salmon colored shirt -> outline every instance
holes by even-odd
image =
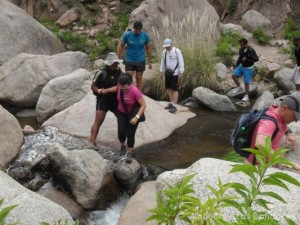
[[[287,124],[283,123],[283,122],[278,114],[275,110],[276,110],[277,106],[273,105],[267,110],[266,114],[273,117],[277,121],[279,129],[277,134],[274,138],[271,143],[272,148],[274,151],[278,150],[281,146],[281,140],[287,130]],[[258,133],[263,135],[272,137],[272,136],[276,129],[276,126],[274,122],[270,120],[266,119],[261,119],[257,124],[254,130],[251,143],[251,148],[255,148],[256,137]],[[251,154],[247,159],[248,163],[253,163],[254,158],[254,154]]]

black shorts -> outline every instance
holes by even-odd
[[[169,77],[165,77],[165,88],[168,89],[172,89],[173,91],[177,91],[179,86],[179,81],[178,83],[179,77],[178,75],[174,76],[173,75]]]
[[[129,71],[144,72],[145,70],[145,61],[140,61],[142,62],[125,62],[125,71]]]
[[[106,102],[108,101],[98,100],[97,98],[96,106],[96,110],[105,111],[103,112],[108,112],[108,110],[114,113],[117,111],[118,106],[118,102],[116,101]]]

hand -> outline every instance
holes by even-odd
[[[104,94],[108,94],[109,92],[109,90],[107,89],[102,89],[102,92],[100,93]]]
[[[138,121],[139,120],[135,117],[133,117],[130,121],[131,126],[132,125],[135,125]]]
[[[293,168],[298,171],[300,171],[300,166],[296,164],[295,163]]]
[[[244,56],[243,58],[242,58],[243,63],[244,62],[248,59]]]
[[[102,94],[101,93],[103,89],[98,89],[97,92],[98,94]]]
[[[287,147],[290,143],[291,144],[293,149],[296,149],[297,147],[297,142],[295,137],[292,133],[288,133],[286,136],[286,140],[285,144]]]
[[[162,72],[160,75],[160,80],[163,81],[164,75]]]
[[[183,74],[179,74],[178,81],[180,83],[181,83],[183,78]]]
[[[148,69],[152,69],[152,64],[150,63],[148,63]]]

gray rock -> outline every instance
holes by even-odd
[[[18,205],[9,214],[6,220],[7,224],[10,224],[14,222],[19,222],[23,225],[40,225],[41,222],[46,222],[52,225],[54,221],[62,220],[63,221],[67,220],[68,224],[72,224],[73,220],[69,213],[62,207],[42,196],[27,189],[11,178],[6,174],[0,171],[0,196],[4,196],[4,203],[1,207],[6,207],[12,205]]]
[[[1,126],[0,133],[0,170],[3,170],[7,168],[9,164],[18,154],[20,149],[23,142],[23,134],[19,123],[16,118],[12,115],[0,105],[0,128]]]
[[[0,65],[21,53],[26,53],[44,55],[51,55],[59,53],[65,51],[64,47],[60,40],[52,33],[30,16],[24,11],[15,5],[6,0],[0,0],[0,9],[1,13],[0,18]]]
[[[226,112],[231,111],[236,111],[236,108],[229,98],[225,95],[222,95],[218,94],[211,90],[204,87],[199,87],[195,89],[194,89],[192,93],[192,95],[196,100],[199,104],[203,105],[213,110],[218,111],[222,111]]]

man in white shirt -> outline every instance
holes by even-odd
[[[177,109],[175,105],[178,101],[178,88],[181,81],[183,77],[184,67],[184,63],[182,54],[180,50],[179,49],[172,46],[172,40],[170,39],[165,39],[163,43],[163,47],[165,48],[162,53],[161,61],[160,66],[161,79],[163,79],[163,75],[165,78],[165,87],[167,91],[170,101],[169,105],[164,108],[167,109],[172,113],[176,113]]]

